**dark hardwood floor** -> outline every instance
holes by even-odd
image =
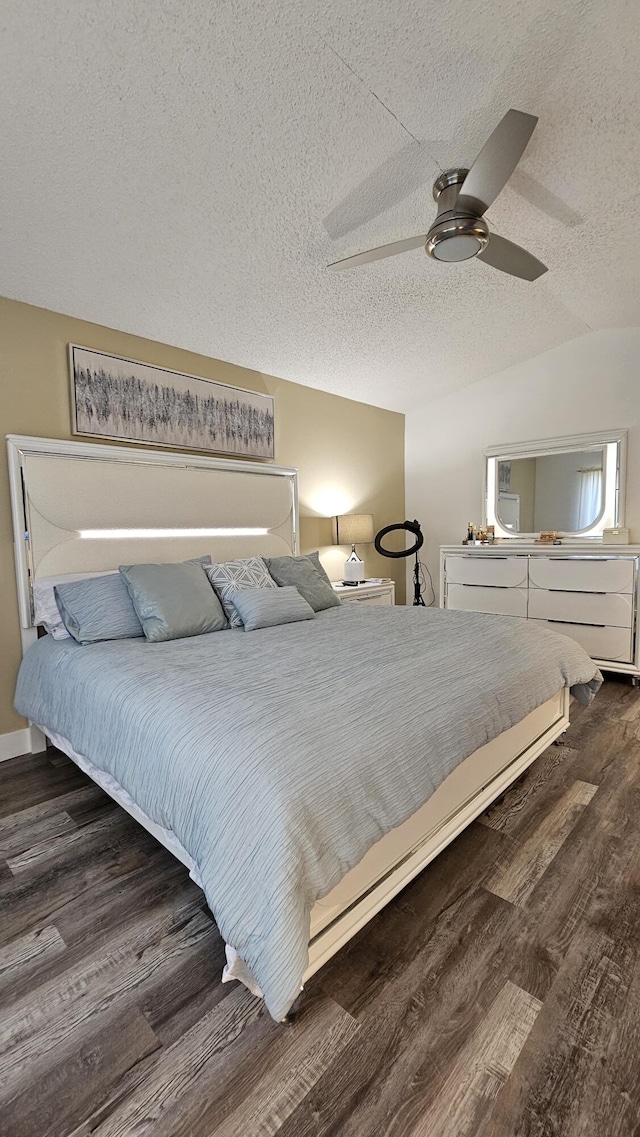
[[[574,705],[566,746],[550,748],[519,783],[475,823],[308,985],[295,1026],[277,1026],[244,987],[220,984],[224,947],[198,888],[174,859],[57,751],[0,764],[0,1133],[5,1137],[232,1137],[329,1137],[639,1137],[640,1120],[640,694],[622,681],[608,681],[589,710]]]

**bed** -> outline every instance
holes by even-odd
[[[319,613],[313,621],[254,632],[225,631],[157,644],[135,639],[82,646],[45,637],[34,644],[32,589],[38,578],[107,570],[136,561],[177,560],[209,553],[215,559],[297,552],[297,478],[294,470],[141,450],[11,437],[9,444],[18,580],[25,651],[15,703],[33,724],[33,749],[41,745],[45,733],[183,862],[203,888],[227,946],[226,978],[239,978],[262,997],[274,1019],[284,1018],[304,983],[568,727],[569,690],[587,702],[601,681],[591,659],[568,637],[484,615],[407,608],[385,609],[350,604]]]

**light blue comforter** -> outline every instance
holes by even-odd
[[[281,1019],[297,996],[307,961],[310,910],[383,834],[417,810],[458,763],[569,684],[584,702],[600,685],[599,671],[572,639],[517,619],[429,609],[347,605],[319,614],[316,620],[253,632],[227,631],[159,644],[134,639],[83,646],[45,636],[26,653],[17,683],[16,706],[22,715],[64,736],[99,768],[110,772],[153,821],[172,830],[195,861],[220,932],[252,969],[274,1018]]]

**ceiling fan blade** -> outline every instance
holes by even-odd
[[[343,270],[372,262],[387,257],[392,256],[424,246],[426,242],[426,234],[387,244],[332,263],[328,267],[334,270]]]
[[[462,183],[456,204],[463,209],[468,208],[472,213],[482,215],[495,199],[504,187],[519,161],[538,121],[537,117],[511,108],[501,120],[482,148]]]
[[[530,281],[535,280],[549,270],[547,267],[531,254],[511,241],[492,233],[487,246],[482,252],[478,254],[478,259],[505,273]]]

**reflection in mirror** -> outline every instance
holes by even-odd
[[[606,529],[624,525],[626,430],[611,430],[588,435],[580,435],[495,446],[485,451],[486,463],[486,525],[494,526],[496,538],[530,539],[543,531],[553,531],[565,538],[589,541],[602,538]]]
[[[497,518],[504,528],[515,534],[524,534],[550,530],[561,532],[579,532],[591,528],[601,515],[604,508],[604,481],[605,449],[601,446],[591,449],[502,460],[497,462]]]

